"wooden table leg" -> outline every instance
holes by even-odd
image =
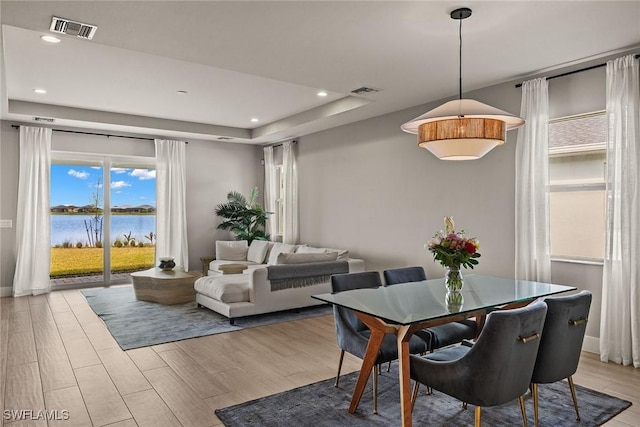
[[[386,333],[382,330],[371,328],[371,333],[364,358],[363,360],[360,372],[352,397],[351,403],[349,409],[349,413],[354,413],[357,409],[358,405],[363,393],[370,374],[375,364],[380,346]]]
[[[410,365],[410,347],[409,343],[412,333],[409,326],[403,326],[398,329],[396,334],[398,346],[399,374],[400,396],[402,427],[412,427],[412,417]]]

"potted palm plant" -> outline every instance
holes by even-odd
[[[228,230],[235,234],[237,240],[246,240],[250,243],[254,240],[268,240],[270,236],[265,231],[265,227],[267,218],[271,213],[264,210],[262,206],[256,202],[258,195],[258,187],[253,187],[248,198],[233,190],[227,194],[227,202],[216,206],[215,213],[224,220],[217,227],[217,229]]]

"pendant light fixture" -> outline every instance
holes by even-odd
[[[503,144],[506,138],[506,131],[520,127],[524,124],[524,120],[509,113],[474,100],[462,98],[462,20],[471,16],[472,12],[470,8],[459,8],[450,13],[451,18],[460,22],[459,29],[459,99],[450,101],[402,125],[401,129],[406,132],[418,135],[418,146],[425,148],[441,160],[472,160],[480,158],[498,145]]]

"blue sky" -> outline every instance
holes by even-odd
[[[93,203],[92,195],[95,191],[97,185],[103,188],[103,170],[99,167],[76,165],[61,165],[53,164],[51,168],[51,206],[64,205],[84,206]],[[111,206],[133,205],[131,206],[147,205],[156,206],[155,190],[156,188],[155,169],[112,168],[110,173],[111,185]],[[101,196],[101,206],[104,200]]]

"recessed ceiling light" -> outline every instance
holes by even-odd
[[[188,92],[185,90],[178,90],[176,93],[179,95],[186,95]]]
[[[39,37],[44,41],[50,43],[59,43],[61,40],[57,37],[49,35],[43,35]]]
[[[249,119],[252,121],[250,122],[259,122],[259,119],[254,117],[254,118]]]
[[[329,94],[325,91],[321,91],[317,93],[317,96],[320,97],[325,97]]]
[[[48,92],[45,89],[37,88],[33,90],[35,92],[33,93],[41,94],[45,94]]]

